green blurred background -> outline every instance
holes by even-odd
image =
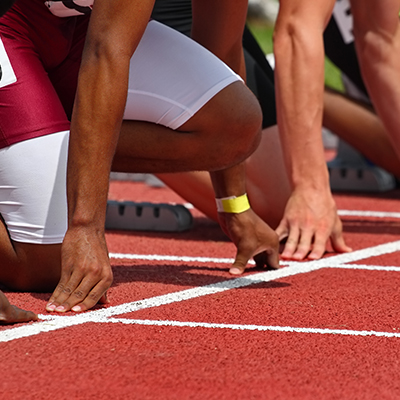
[[[265,21],[260,21],[248,19],[248,25],[251,31],[257,40],[264,53],[268,54],[273,52],[273,43],[272,39],[273,29],[273,24],[269,23]],[[330,87],[339,91],[343,91],[343,85],[340,77],[340,73],[336,67],[325,57],[325,84]]]

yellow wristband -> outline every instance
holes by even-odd
[[[218,212],[235,213],[241,213],[250,209],[250,205],[247,197],[247,193],[237,197],[234,196],[223,198],[216,199],[217,209]]]

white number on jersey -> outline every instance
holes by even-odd
[[[348,44],[354,41],[353,30],[353,19],[350,10],[350,5],[349,0],[337,0],[334,7],[333,14],[334,17],[343,39],[346,44]]]
[[[81,15],[89,14],[92,8],[94,0],[49,0],[44,2],[45,4],[53,14],[59,17],[67,17]]]

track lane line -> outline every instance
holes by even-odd
[[[184,290],[163,295],[97,310],[70,316],[40,315],[38,316],[46,321],[32,323],[25,325],[0,331],[0,342],[8,342],[14,340],[89,322],[96,322],[106,318],[124,314],[148,308],[157,307],[221,292],[233,289],[270,281],[317,270],[334,265],[357,261],[374,256],[393,253],[400,250],[400,241],[396,241],[348,253],[333,256],[318,260],[305,262],[292,263],[288,266],[278,270],[262,272],[231,279],[209,285]]]
[[[165,320],[146,320],[122,318],[108,318],[101,322],[110,323],[120,323],[130,325],[163,326],[199,328],[223,329],[259,331],[269,331],[295,333],[322,334],[327,334],[351,336],[371,336],[393,338],[400,338],[400,332],[386,332],[362,330],[362,331],[355,330],[333,329],[310,328],[283,326],[274,326],[252,325],[230,324],[196,322],[188,322]]]

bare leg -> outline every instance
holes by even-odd
[[[144,122],[132,121],[124,121],[113,162],[112,170],[123,172],[147,172],[151,173],[166,172],[176,172],[202,170],[218,170],[230,167],[242,161],[250,155],[256,148],[260,139],[261,112],[257,101],[250,91],[240,81],[230,85],[216,95],[191,118],[176,131],[171,130],[163,126]]]
[[[341,94],[330,91],[325,91],[324,96],[324,114],[323,125],[359,151],[371,161],[377,165],[394,174],[400,178],[400,161],[393,147],[381,121],[377,115],[368,109],[346,97]]]
[[[264,130],[260,144],[257,149],[246,161],[246,181],[247,191],[253,210],[274,229],[282,218],[287,200],[290,194],[290,186],[286,175],[277,127],[276,126]],[[165,174],[158,174],[159,178],[180,195],[210,218],[217,221],[217,215],[213,190],[209,174],[205,172],[189,172],[187,173]]]
[[[259,107],[249,90],[241,83],[234,83],[218,94],[187,122],[181,128],[182,132],[176,132],[159,125],[134,121],[125,121],[121,133],[114,164],[115,170],[139,172],[198,169],[207,169],[211,166],[217,169],[225,167],[248,156],[257,146],[260,129],[258,123],[261,119]],[[24,243],[12,241],[3,222],[0,222],[0,283],[14,290],[27,291],[53,291],[59,281],[61,272],[61,244],[49,245]],[[234,103],[243,112],[232,115],[231,107]],[[235,147],[231,144],[235,140]]]
[[[0,278],[0,282],[7,287],[14,290],[23,291],[37,291],[50,292],[55,288],[59,280],[61,271],[61,244],[45,245],[23,243],[11,241],[4,225],[1,221],[0,226],[0,255],[1,259]]]
[[[400,135],[398,127],[398,117],[400,113],[400,32],[399,16],[400,0],[351,0],[352,13],[354,18],[354,32],[356,48],[362,74],[376,111],[380,117],[386,130],[390,137],[395,150],[400,158]]]

